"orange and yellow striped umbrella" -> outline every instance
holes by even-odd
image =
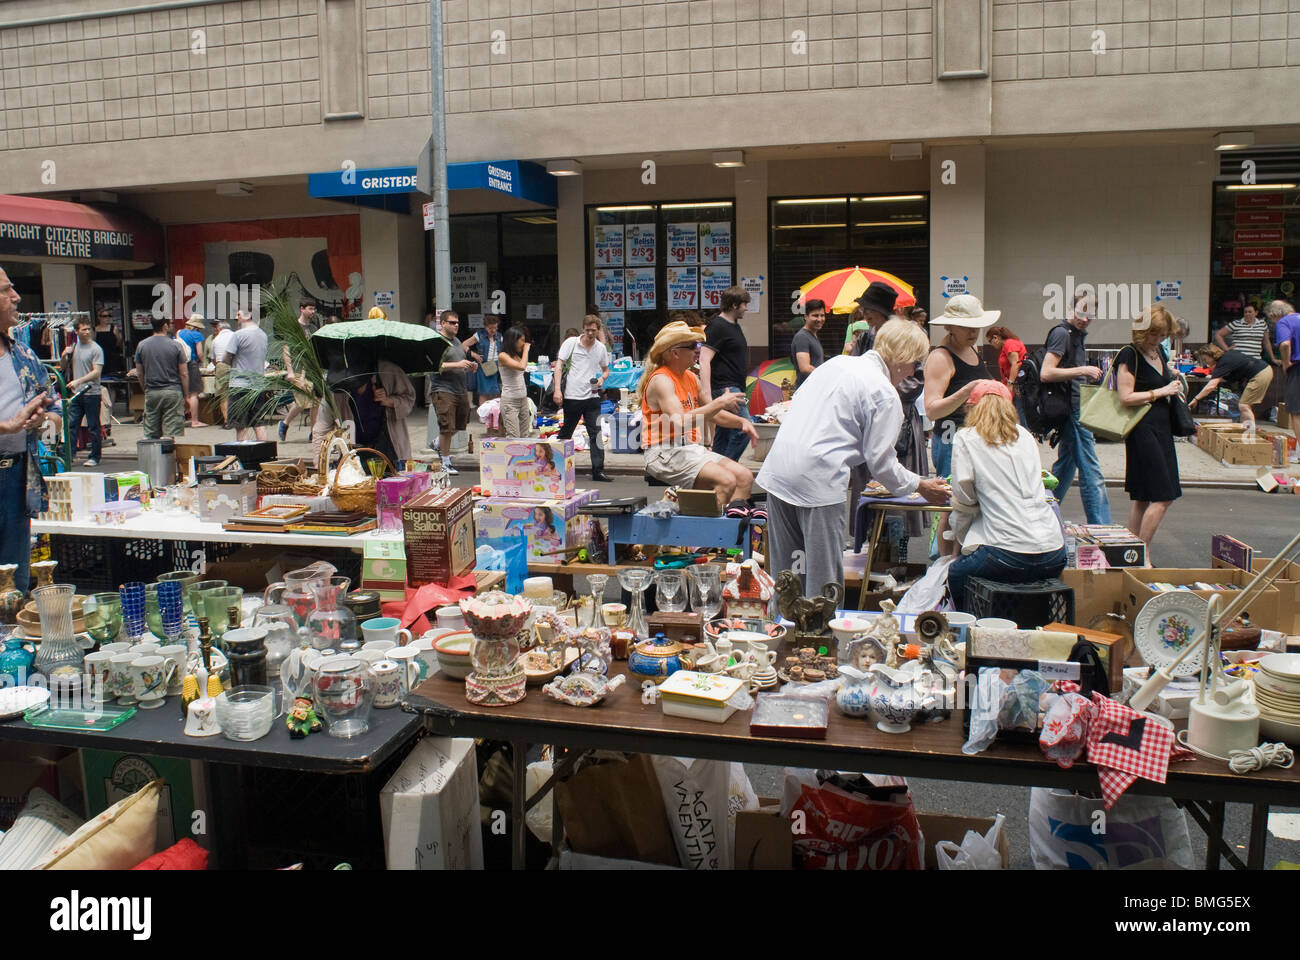
[[[916,304],[913,287],[889,272],[854,266],[827,272],[800,287],[804,303],[811,299],[824,300],[830,313],[850,314],[857,305],[857,300],[872,282],[885,282],[898,293],[896,310]]]

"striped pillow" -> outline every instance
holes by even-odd
[[[30,870],[51,851],[79,828],[83,822],[82,818],[61,804],[41,788],[32,788],[26,803],[12,827],[0,840],[0,870]]]

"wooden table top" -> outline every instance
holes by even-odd
[[[832,705],[825,741],[750,736],[748,711],[738,711],[721,725],[663,714],[660,705],[642,703],[640,679],[631,678],[596,708],[573,707],[550,699],[537,687],[530,687],[524,701],[508,707],[475,706],[464,697],[464,683],[438,673],[413,690],[406,707],[428,715],[438,733],[590,748],[701,757],[765,764],[829,768],[963,781],[1066,787],[1075,790],[1097,790],[1096,770],[1084,761],[1065,771],[1043,756],[1036,744],[996,742],[983,753],[969,757],[960,751],[965,738],[960,710],[943,722],[915,725],[908,734],[885,734],[867,720],[845,717]],[[1194,799],[1293,804],[1300,802],[1300,765],[1289,769],[1272,768],[1243,776],[1231,774],[1226,764],[1199,759],[1171,764],[1166,785],[1139,780],[1130,790]],[[610,676],[626,672],[626,662],[613,666]]]

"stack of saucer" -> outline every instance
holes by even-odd
[[[1257,663],[1258,670],[1253,674],[1256,701],[1260,714],[1260,730],[1263,738],[1282,741],[1294,746],[1300,746],[1300,654],[1270,654]]]

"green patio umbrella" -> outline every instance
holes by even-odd
[[[450,342],[426,326],[390,320],[365,319],[327,325],[313,333],[311,339],[317,357],[328,374],[331,385],[337,385],[340,380],[376,373],[379,360],[387,360],[398,365],[410,376],[437,372],[443,354]]]

